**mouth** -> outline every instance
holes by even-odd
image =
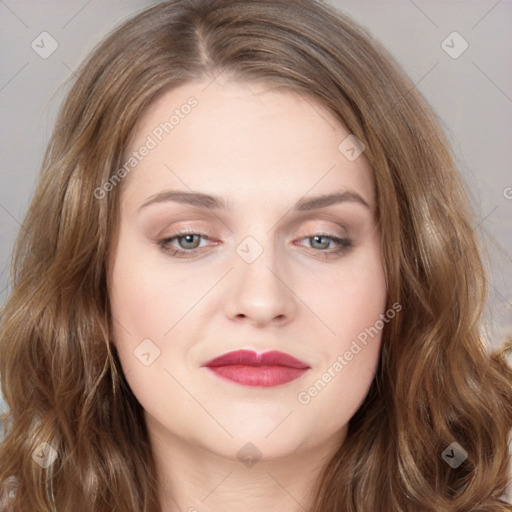
[[[240,350],[224,354],[201,365],[217,376],[244,386],[273,387],[285,384],[301,377],[311,367],[306,363],[299,360],[288,354],[277,351],[271,351],[260,354],[250,350]]]

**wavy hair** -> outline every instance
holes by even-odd
[[[266,82],[324,104],[366,146],[365,155],[373,169],[389,305],[399,302],[404,310],[385,326],[378,370],[364,402],[350,422],[347,438],[326,466],[315,487],[310,512],[416,512],[420,511],[503,512],[510,509],[503,496],[509,483],[508,435],[512,426],[512,370],[505,357],[511,341],[498,352],[488,352],[481,317],[487,295],[484,260],[467,194],[439,121],[409,78],[374,38],[346,16],[318,0],[172,0],[154,5],[122,24],[96,47],[80,68],[60,112],[44,158],[37,188],[15,245],[11,272],[12,290],[1,311],[0,358],[1,382],[9,410],[3,417],[5,436],[0,446],[0,483],[15,483],[17,490],[12,496],[12,511],[159,512],[158,481],[141,407],[126,382],[113,344],[109,297],[110,262],[117,233],[122,182],[100,200],[94,193],[123,166],[123,155],[139,119],[157,97],[171,89],[195,80],[212,80],[221,73],[238,82]],[[440,455],[454,440],[468,453],[466,460],[455,470]],[[47,469],[33,461],[41,446],[55,450],[56,459]]]

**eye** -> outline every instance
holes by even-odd
[[[200,239],[203,238],[209,240],[208,236],[202,233],[185,232],[181,232],[159,241],[158,244],[164,251],[169,252],[171,256],[182,257],[187,257],[195,254],[200,249]],[[172,243],[175,239],[179,246],[172,245]]]
[[[170,237],[158,241],[158,245],[166,252],[175,257],[193,257],[201,248],[200,239],[211,240],[205,233],[183,232],[179,232]],[[346,252],[354,247],[351,240],[347,238],[343,238],[325,233],[318,233],[301,239],[310,241],[310,248],[321,254],[325,255],[325,257]],[[337,248],[329,249],[331,243],[337,244]],[[178,246],[174,245],[173,242],[177,242]]]
[[[311,248],[316,249],[327,254],[336,254],[340,253],[345,252],[353,248],[353,244],[351,240],[347,238],[343,238],[325,233],[320,233],[301,239],[310,241]],[[328,249],[332,241],[339,247],[327,251],[324,249]]]

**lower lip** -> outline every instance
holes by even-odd
[[[220,377],[245,386],[272,387],[278,386],[300,378],[309,368],[295,368],[279,366],[255,366],[233,365],[228,366],[212,367],[207,367],[210,371]]]

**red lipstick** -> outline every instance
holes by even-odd
[[[218,376],[239,384],[248,386],[271,387],[281,385],[299,378],[311,367],[307,364],[295,358],[288,354],[277,351],[271,351],[260,354],[246,349],[227,353],[204,363],[201,365]]]

